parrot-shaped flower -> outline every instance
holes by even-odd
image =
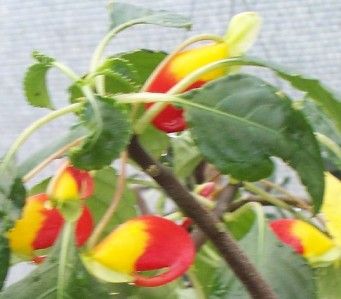
[[[162,217],[150,215],[145,215],[130,220],[122,224],[98,244],[87,253],[83,255],[83,261],[89,271],[100,279],[110,282],[132,282],[138,286],[151,287],[159,286],[167,283],[177,278],[186,272],[194,260],[195,254],[195,248],[192,239],[185,229],[173,222]],[[140,272],[154,270],[161,270],[167,268],[160,273],[153,276],[146,276],[139,273]]]
[[[151,81],[145,91],[165,93],[182,79],[194,71],[208,64],[227,58],[239,56],[245,53],[254,43],[260,30],[262,21],[259,15],[254,12],[245,12],[234,16],[231,20],[222,42],[199,47],[183,51],[175,55],[158,73]],[[172,105],[168,105],[153,119],[153,124],[159,129],[167,133],[184,131],[186,126],[183,114],[183,110]],[[200,87],[206,83],[228,74],[231,68],[221,67],[204,75],[191,85],[187,90]],[[147,109],[153,105],[153,102],[145,105]]]
[[[21,218],[17,220],[13,228],[9,230],[8,235],[9,243],[12,253],[21,258],[27,260],[33,260],[39,262],[41,259],[37,254],[36,250],[46,249],[53,245],[62,229],[65,220],[61,212],[54,204],[59,205],[70,200],[77,200],[89,197],[93,191],[93,182],[89,173],[75,168],[69,165],[64,165],[51,180],[49,184],[47,193],[38,194],[27,198],[22,213]],[[93,229],[93,221],[89,208],[82,204],[79,217],[76,224],[75,233],[76,245],[81,246],[87,240]]]
[[[284,243],[290,246],[298,253],[302,255],[313,265],[319,265],[331,263],[341,258],[341,182],[330,173],[326,173],[325,178],[325,192],[323,204],[321,210],[322,215],[325,221],[327,231],[329,235],[322,232],[310,224],[298,219],[281,219],[275,220],[270,223],[270,226],[277,237]]]

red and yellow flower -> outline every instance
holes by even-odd
[[[111,282],[119,282],[128,281],[140,286],[151,287],[159,286],[167,283],[182,275],[187,270],[194,260],[195,250],[193,242],[190,236],[185,229],[173,222],[158,216],[147,215],[138,217],[126,222],[120,226],[110,234],[82,258],[88,270],[100,279]],[[154,270],[159,270],[168,268],[160,274],[150,277],[142,275],[138,272]]]
[[[58,171],[57,175],[52,178],[47,191],[49,192],[32,196],[27,198],[23,209],[21,218],[17,220],[14,226],[8,233],[8,237],[11,251],[17,256],[24,259],[28,259],[39,260],[36,255],[36,250],[48,248],[52,246],[60,233],[65,221],[63,216],[59,209],[54,206],[55,202],[59,203],[64,203],[68,200],[73,200],[82,199],[90,196],[93,191],[93,184],[92,179],[89,173],[75,168],[69,165],[66,165]],[[75,233],[76,245],[81,246],[87,240],[93,229],[93,222],[91,214],[88,208],[82,204],[79,217],[76,224]]]
[[[315,227],[301,220],[295,219],[279,219],[271,222],[270,226],[278,238],[284,243],[290,246],[298,253],[304,256],[307,260],[313,264],[332,262],[341,258],[341,202],[341,182],[335,177],[328,172],[325,177],[325,194],[323,204],[321,210],[329,235],[325,234]]]
[[[222,42],[199,47],[183,51],[177,54],[164,66],[150,83],[146,90],[150,92],[166,92],[182,79],[194,71],[210,63],[231,57],[239,56],[245,53],[253,44],[257,36],[261,26],[261,19],[259,15],[254,12],[244,12],[233,17],[229,25],[227,32],[224,37]],[[159,129],[168,133],[182,131],[187,127],[183,115],[183,110],[172,105],[168,105],[153,119],[153,124]],[[213,70],[203,75],[186,90],[200,87],[206,83],[227,74],[231,69],[224,67]],[[146,104],[147,109],[154,104]]]

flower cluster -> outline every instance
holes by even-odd
[[[82,258],[88,270],[102,280],[113,282],[133,282],[137,285],[144,286],[158,286],[170,282],[185,273],[194,260],[195,248],[192,240],[186,229],[174,222],[158,216],[149,215],[135,218],[123,223],[93,248],[84,250]],[[81,205],[79,214],[76,220],[75,235],[76,245],[83,246],[91,234],[93,227],[93,220],[89,209],[82,200],[91,196],[94,189],[93,179],[89,173],[69,165],[64,165],[50,181],[46,192],[28,197],[21,217],[8,233],[9,242],[12,253],[21,259],[32,260],[39,263],[45,259],[39,255],[42,249],[47,249],[53,245],[61,231],[66,220],[63,214],[63,205],[77,200]],[[139,272],[162,269],[167,268],[165,272],[152,277],[143,276]]]

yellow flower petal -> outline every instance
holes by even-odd
[[[11,251],[20,257],[26,259],[31,259],[33,256],[33,243],[36,237],[38,231],[40,230],[45,218],[44,214],[42,212],[44,208],[44,204],[45,194],[40,194],[35,196],[28,198],[24,207],[21,218],[17,220],[14,227],[9,231],[7,235]]]
[[[175,76],[177,81],[180,80],[189,74],[202,67],[210,63],[223,59],[228,58],[229,54],[228,45],[223,42],[221,43],[213,44],[191,49],[180,53],[174,58],[169,66],[170,72]],[[224,66],[215,70],[207,73],[198,79],[200,81],[210,81],[218,78],[224,75],[226,71]]]
[[[135,264],[138,259],[144,252],[148,244],[149,238],[146,225],[143,221],[131,220],[120,226],[109,235],[94,248],[91,251],[89,255],[93,260],[105,266],[114,271],[126,274],[131,274],[135,269]]]
[[[300,241],[303,248],[303,254],[307,259],[314,258],[320,256],[324,254],[334,247],[334,242],[323,233],[313,226],[303,221],[299,220],[295,220],[292,230],[293,235],[297,237]]]
[[[77,182],[69,168],[68,164],[66,164],[60,168],[56,174],[51,180],[48,187],[47,192],[49,198],[60,203],[65,202],[71,200],[78,200],[80,197],[79,190]]]
[[[321,210],[322,213],[326,222],[326,226],[329,232],[333,238],[336,245],[341,247],[341,181],[329,173],[325,173],[325,192],[323,204]]]

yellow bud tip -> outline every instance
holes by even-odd
[[[239,56],[243,54],[250,49],[255,42],[258,36],[261,29],[262,23],[262,18],[258,13],[249,11],[251,12],[244,12],[236,15],[232,18],[230,22],[226,33],[224,39],[229,46],[230,54],[232,56]]]

